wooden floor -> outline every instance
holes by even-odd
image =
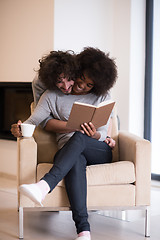
[[[124,221],[109,217],[103,215],[98,212],[89,212],[89,221],[91,225],[91,232],[92,240],[142,240],[147,239],[156,240],[160,240],[160,186],[155,184],[152,188],[151,199],[151,238],[144,238],[144,218],[142,217],[129,221]],[[71,216],[71,212],[31,212],[25,211],[24,216],[24,239],[29,240],[73,240],[76,238],[76,234],[74,224]],[[16,186],[16,182],[12,180],[7,180],[3,178],[0,178],[0,240],[13,240],[18,239],[18,220],[17,203]]]

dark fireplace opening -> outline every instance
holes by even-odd
[[[21,120],[22,122],[27,119],[30,115],[30,105],[33,101],[32,87],[30,82],[0,82],[0,139],[4,139],[15,140],[17,139],[11,134],[10,130],[13,123],[17,123],[18,120]]]

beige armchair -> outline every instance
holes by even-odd
[[[150,208],[150,166],[151,146],[150,142],[127,132],[122,131],[118,131],[116,114],[114,114],[113,119],[112,136],[116,141],[116,146],[113,152],[113,163],[109,164],[87,166],[87,200],[88,210],[111,210],[115,209],[120,210],[135,209],[143,209],[145,212],[145,236],[150,236],[150,214],[149,216]],[[34,138],[18,138],[18,186],[25,183],[33,183],[39,180],[51,167],[53,163],[53,157],[57,150],[55,135],[47,132],[38,127],[35,131]],[[66,192],[63,179],[50,194],[48,194],[43,203],[44,206],[41,208],[37,206],[30,200],[26,197],[18,192],[19,216],[19,238],[23,238],[23,209],[32,208],[39,210],[56,211],[70,210],[70,206]]]

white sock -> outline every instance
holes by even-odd
[[[50,188],[48,184],[45,180],[41,180],[35,184],[37,185],[37,186],[40,190],[42,194],[42,202],[50,190]]]
[[[78,236],[78,237],[85,236],[89,238],[90,239],[91,238],[90,233],[90,231],[83,231],[79,233]]]

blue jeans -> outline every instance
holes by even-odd
[[[51,192],[57,184],[64,178],[65,182],[66,189],[70,203],[72,212],[73,219],[75,222],[77,233],[84,231],[90,231],[90,226],[88,222],[88,216],[86,202],[87,191],[86,172],[86,166],[91,165],[107,163],[111,163],[112,159],[112,150],[105,142],[99,141],[79,132],[76,132],[64,146],[56,154],[54,158],[54,164],[50,171],[41,179],[45,180],[49,184]]]

